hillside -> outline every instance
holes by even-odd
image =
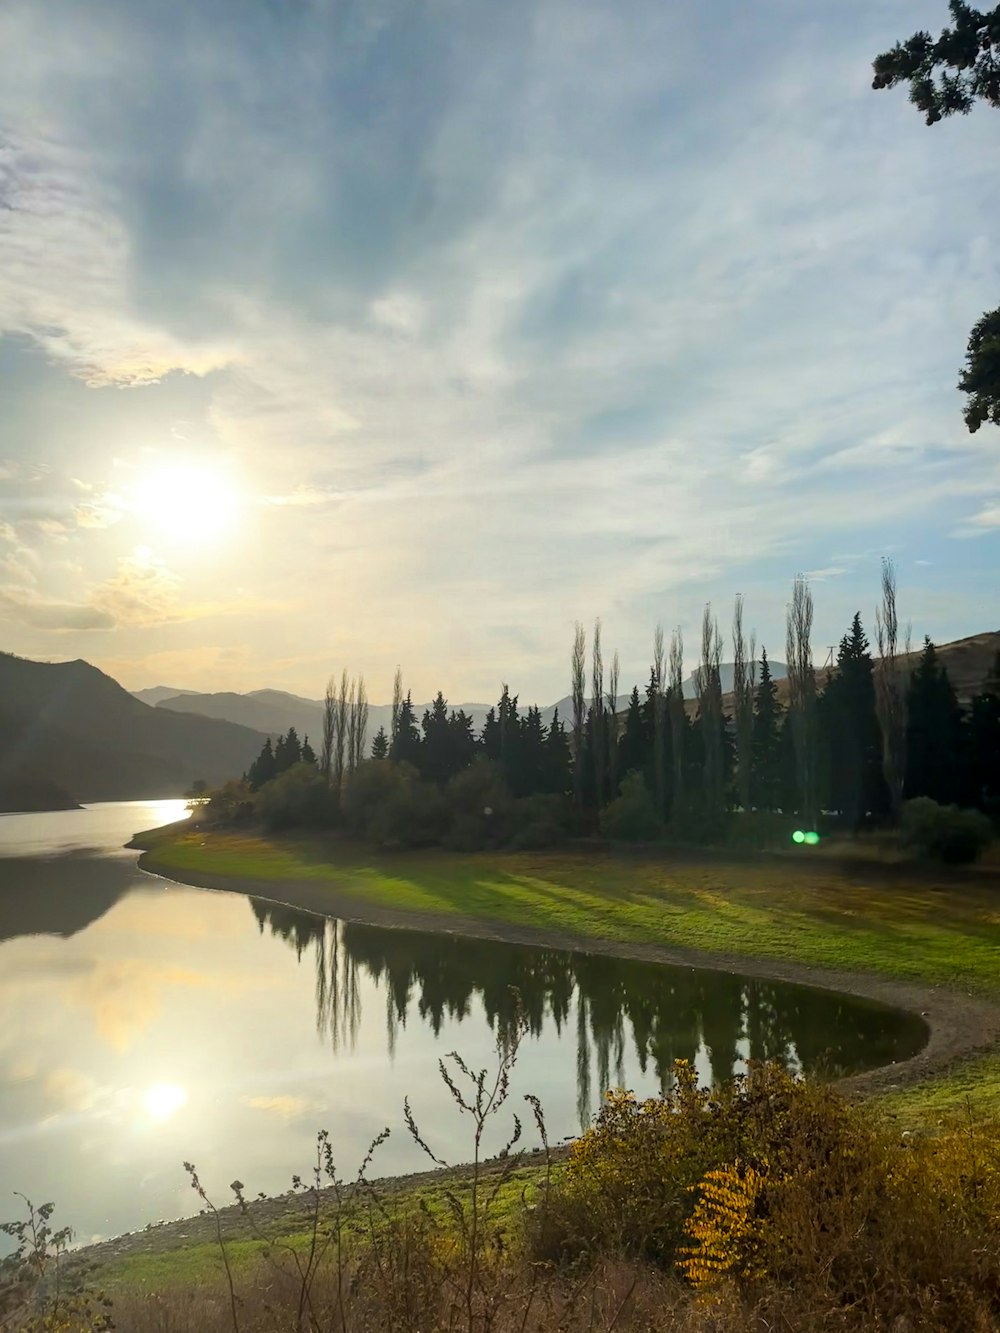
[[[245,771],[265,739],[263,735],[229,722],[176,714],[144,704],[87,662],[39,663],[0,653],[0,790],[8,792],[43,780],[62,789],[74,802],[182,795],[198,777],[214,784]]]
[[[321,701],[309,699],[274,689],[262,689],[244,694],[227,692],[201,694],[185,691],[170,697],[161,698],[156,704],[159,709],[227,720],[272,735],[282,734],[293,726],[301,737],[308,735],[315,748],[320,746],[323,728],[323,705]],[[369,704],[368,737],[373,737],[381,725],[389,732],[391,723],[391,704]],[[473,717],[474,727],[478,732],[485,720],[490,705],[474,703],[449,704],[456,712],[461,709]],[[418,723],[430,703],[414,703]],[[154,691],[143,691],[147,696]]]

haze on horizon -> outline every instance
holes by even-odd
[[[928,129],[903,96],[871,92],[871,58],[909,31],[942,25],[941,0],[818,0],[814,5],[536,0],[499,6],[450,0],[223,0],[165,6],[148,0],[6,0],[0,21],[0,648],[45,660],[84,656],[133,689],[159,684],[209,691],[275,687],[316,698],[331,670],[364,671],[373,700],[386,701],[397,662],[415,699],[493,700],[503,679],[523,698],[549,703],[567,694],[572,623],[603,617],[605,651],[620,650],[623,683],[646,680],[654,623],[684,626],[691,670],[702,604],[711,599],[725,628],[736,591],[769,652],[784,657],[784,605],[797,570],[813,579],[819,659],[860,607],[870,633],[882,553],[896,560],[903,617],[941,642],[995,626],[1000,480],[995,430],[967,433],[955,384],[967,333],[999,288],[995,130],[988,107]]]

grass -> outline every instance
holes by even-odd
[[[318,839],[270,839],[263,836],[198,830],[151,837],[146,867],[184,879],[185,872],[238,882],[249,879],[297,890],[296,901],[322,911],[326,899],[332,912],[347,903],[424,918],[451,930],[470,920],[564,934],[578,939],[649,943],[675,948],[793,961],[818,967],[873,972],[924,984],[963,988],[986,995],[1000,995],[997,949],[1000,944],[1000,892],[986,876],[912,867],[820,860],[808,852],[742,860],[693,854],[588,852],[457,854],[435,852],[379,855]]]

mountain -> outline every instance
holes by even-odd
[[[320,747],[323,730],[323,702],[273,689],[261,689],[244,694],[225,692],[200,694],[188,691],[158,701],[157,707],[162,710],[227,720],[274,736],[287,732],[293,725],[301,738],[307,735],[316,750]],[[369,704],[368,735],[370,741],[381,725],[389,733],[392,713],[391,704]],[[457,712],[461,709],[472,716],[475,730],[481,729],[490,705],[474,703],[448,705]],[[414,707],[418,723],[431,703],[416,703]]]
[[[168,686],[160,685],[134,692],[134,697],[145,703],[155,707],[164,699],[186,694],[194,694],[194,691]]]
[[[15,792],[43,781],[57,786],[75,802],[181,796],[198,777],[214,785],[245,771],[265,740],[261,733],[224,721],[178,714],[144,704],[99,670],[82,660],[43,664],[0,653],[0,789]]]

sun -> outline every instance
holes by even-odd
[[[181,1086],[171,1083],[157,1083],[150,1087],[143,1096],[143,1106],[153,1120],[165,1121],[187,1102],[187,1093]]]
[[[148,472],[135,483],[131,490],[130,507],[139,520],[164,538],[186,546],[213,544],[226,537],[237,523],[240,505],[239,491],[233,476],[220,466],[193,461],[164,464]]]

